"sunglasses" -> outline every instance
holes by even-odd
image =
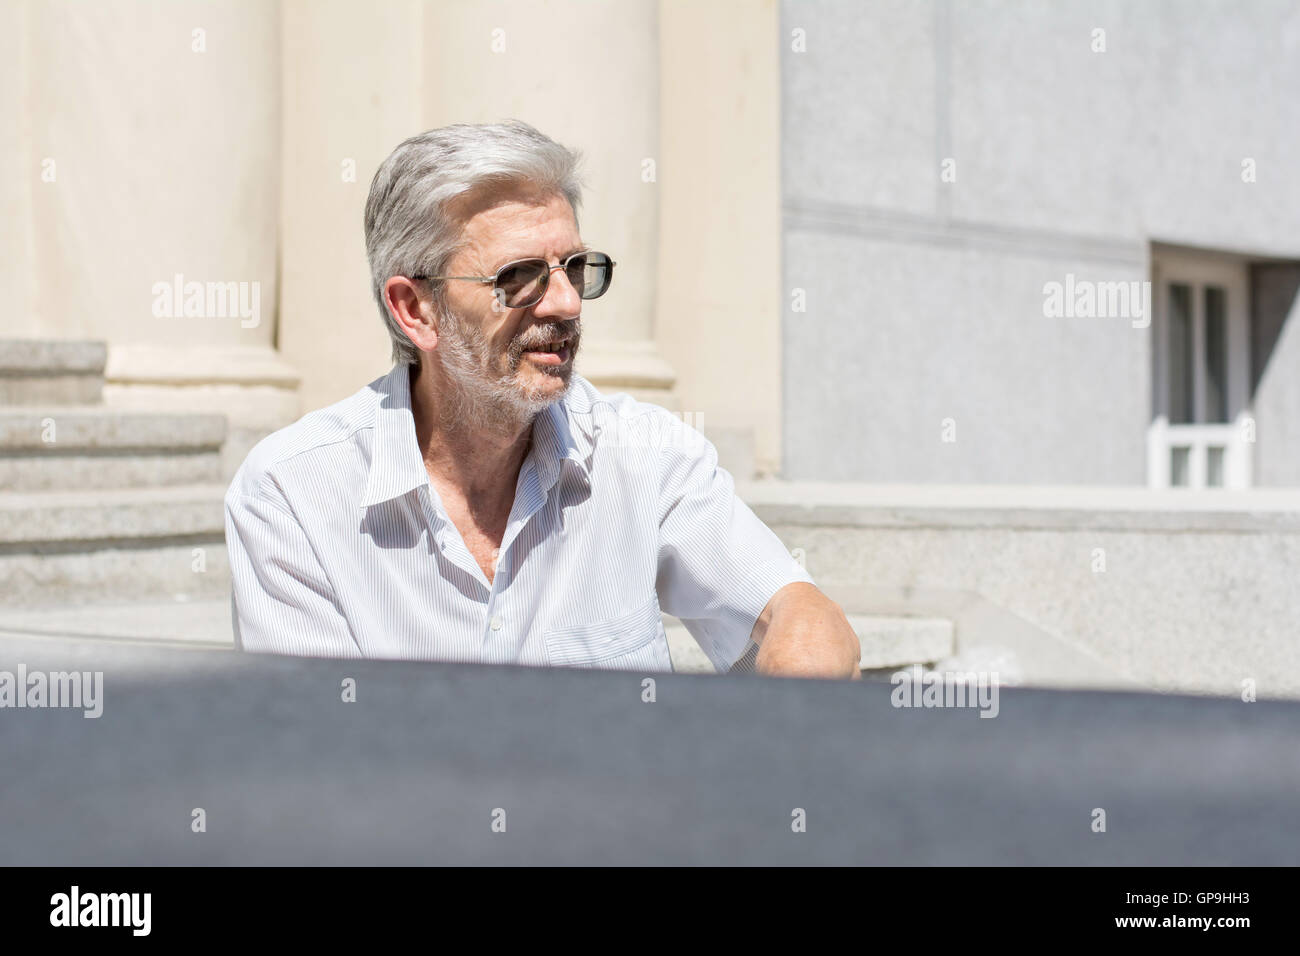
[[[554,267],[544,258],[530,258],[513,261],[503,265],[493,276],[411,276],[417,280],[462,280],[493,284],[494,297],[504,307],[514,309],[531,307],[544,299],[551,274],[555,269],[563,269],[569,282],[584,300],[594,299],[603,295],[609,288],[615,263],[607,254],[591,251],[582,251],[571,255]]]

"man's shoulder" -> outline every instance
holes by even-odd
[[[599,422],[614,419],[633,419],[642,417],[678,419],[677,415],[662,406],[636,398],[625,392],[602,392],[585,377],[575,374],[572,387],[566,397],[566,405],[573,419]]]
[[[700,429],[699,415],[675,412],[655,403],[638,399],[625,392],[603,393],[584,377],[575,375],[567,404],[571,421],[596,444],[674,452],[692,457],[708,457],[709,443]]]
[[[280,467],[308,456],[317,456],[337,450],[340,445],[354,440],[358,433],[373,426],[377,397],[376,391],[383,380],[381,376],[342,400],[307,413],[291,424],[281,428],[262,439],[251,449],[232,481],[226,497],[256,496],[266,480]]]

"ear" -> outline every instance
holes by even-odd
[[[421,284],[404,276],[392,276],[384,285],[384,301],[390,313],[416,348],[427,352],[436,348],[438,341],[438,332],[435,313],[427,297],[421,298]]]

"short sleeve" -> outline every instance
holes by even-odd
[[[778,538],[736,494],[732,475],[718,464],[716,448],[698,430],[677,421],[661,453],[660,511],[657,587],[661,609],[681,620],[719,671],[727,671],[751,649],[750,635],[759,615],[776,592],[789,583],[814,581]]]
[[[328,657],[359,657],[363,656],[336,601],[334,591],[305,532],[286,505],[273,504],[268,492],[241,494],[233,488],[225,498],[225,524],[232,579],[232,617],[237,646],[252,652]]]

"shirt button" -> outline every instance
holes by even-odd
[[[493,631],[498,631],[502,628],[503,624],[502,618],[498,615],[494,615],[490,621],[490,626]]]

